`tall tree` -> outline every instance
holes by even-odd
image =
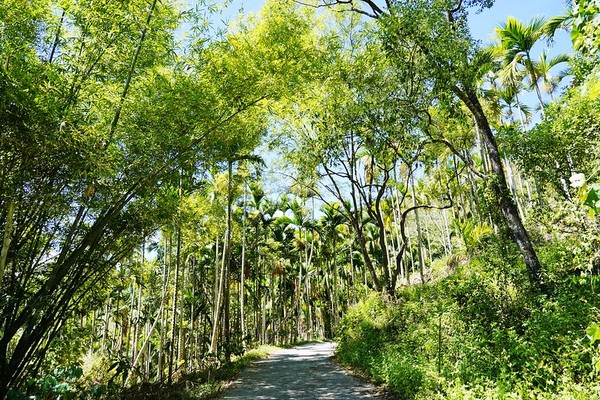
[[[545,289],[540,263],[528,233],[524,226],[508,187],[502,161],[494,135],[486,114],[477,95],[477,80],[491,60],[486,53],[478,52],[474,41],[470,38],[466,20],[466,7],[473,4],[467,2],[450,5],[448,1],[426,0],[418,0],[404,3],[387,2],[383,7],[371,1],[360,1],[358,7],[351,3],[339,1],[318,4],[329,7],[337,6],[342,10],[358,12],[376,19],[380,28],[382,42],[388,51],[388,55],[399,70],[414,63],[415,54],[419,55],[420,66],[426,70],[434,83],[435,97],[442,99],[447,98],[447,93],[451,93],[467,107],[484,142],[491,165],[491,176],[495,193],[506,224],[524,259],[532,286]],[[418,90],[424,93],[431,89],[432,85],[421,85]],[[425,110],[415,107],[415,112],[427,119]],[[480,6],[489,6],[493,2],[481,2]]]

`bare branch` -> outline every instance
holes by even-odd
[[[300,0],[292,0],[297,4],[314,8],[329,8],[335,12],[355,12],[369,17],[370,18],[377,19],[384,15],[385,11],[380,8],[377,4],[371,0],[359,0],[367,5],[372,10],[369,12],[354,6],[354,0],[346,0],[326,1],[320,2],[316,4],[307,3]],[[349,8],[341,9],[336,9],[335,6],[337,5],[349,6]],[[389,1],[386,1],[386,3],[389,8]]]
[[[453,9],[448,12],[450,13],[455,13],[459,11],[462,7],[462,4],[463,0],[459,0],[459,2],[457,6]]]

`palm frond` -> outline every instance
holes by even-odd
[[[543,35],[547,37],[548,39],[553,40],[555,34],[557,30],[562,29],[567,29],[568,24],[574,17],[569,13],[567,14],[561,15],[550,18],[545,24],[542,29]]]

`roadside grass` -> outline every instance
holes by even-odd
[[[213,369],[207,369],[199,373],[181,376],[177,381],[171,385],[157,384],[148,385],[148,384],[138,386],[128,389],[124,394],[123,398],[135,400],[150,399],[154,400],[158,399],[165,400],[203,400],[215,398],[222,390],[228,386],[238,373],[253,361],[265,358],[282,348],[268,345],[261,345],[259,347],[249,350],[240,356],[234,356],[231,362],[223,364],[217,368]]]

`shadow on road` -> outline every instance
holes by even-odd
[[[292,399],[339,399],[349,400],[370,398],[379,399],[374,388],[345,373],[337,366],[330,361],[336,344],[329,342],[304,345],[279,351],[267,359],[261,360],[253,363],[245,370],[241,372],[233,386],[226,390],[219,398],[224,399],[259,399],[264,400],[279,399],[283,400]]]

